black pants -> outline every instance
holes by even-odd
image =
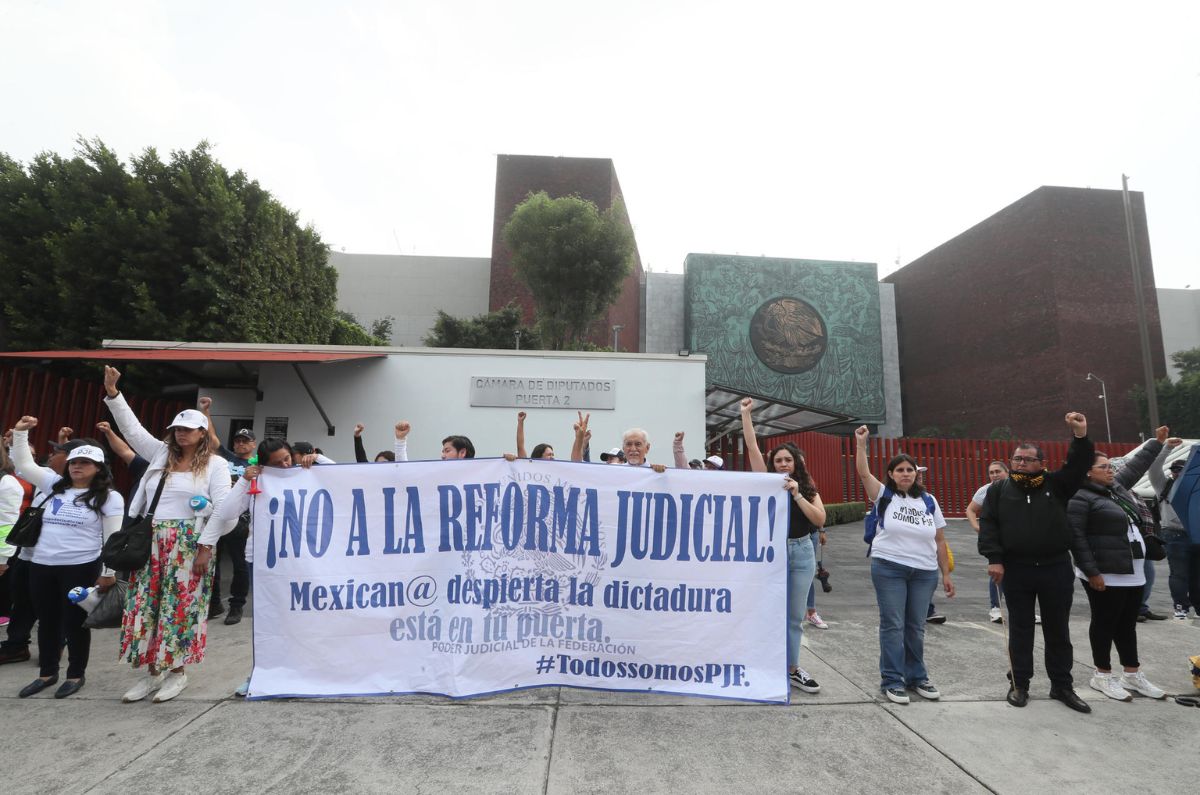
[[[9,559],[7,572],[2,577],[8,581],[11,604],[10,621],[7,627],[6,639],[0,642],[0,650],[19,652],[29,647],[33,627],[36,619],[30,595],[29,580],[29,568],[31,564],[15,556]]]
[[[1124,667],[1139,668],[1137,646],[1136,625],[1142,599],[1143,586],[1123,587],[1108,587],[1100,592],[1088,586],[1086,580],[1082,580],[1091,608],[1091,619],[1089,627],[1089,635],[1094,663],[1097,669],[1111,670],[1111,649],[1115,642],[1120,662]]]
[[[1069,619],[1073,595],[1074,577],[1071,563],[1065,562],[1043,565],[1034,565],[1006,562],[1002,585],[1008,607],[1009,629],[1009,650],[1015,687],[1027,690],[1033,674],[1033,656],[1035,621],[1035,604],[1040,606],[1045,653],[1045,667],[1053,689],[1070,689],[1072,685],[1073,650],[1069,633]]]
[[[88,563],[58,566],[30,563],[29,577],[31,598],[38,621],[38,637],[40,676],[58,675],[63,638],[66,638],[69,655],[67,679],[76,679],[84,676],[90,653],[90,631],[82,626],[87,614],[83,609],[71,603],[67,598],[68,591],[77,586],[90,586],[95,584],[101,570],[100,559]]]
[[[212,580],[211,603],[218,604],[221,600],[221,563],[223,555],[228,554],[233,568],[233,575],[230,587],[230,596],[229,603],[231,607],[244,607],[250,588],[249,567],[245,558],[245,551],[248,538],[248,527],[242,522],[235,529],[219,539],[215,552],[216,563]]]

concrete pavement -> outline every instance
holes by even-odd
[[[211,626],[207,661],[189,674],[189,687],[175,702],[124,705],[118,698],[137,677],[116,661],[117,631],[95,632],[87,685],[77,696],[58,701],[46,695],[20,701],[15,693],[38,674],[34,663],[0,665],[0,725],[4,729],[5,793],[109,793],[149,786],[215,792],[871,792],[1024,793],[1090,786],[1109,792],[1183,792],[1194,787],[1200,709],[1139,698],[1119,704],[1088,688],[1087,599],[1077,591],[1072,623],[1077,690],[1094,708],[1083,716],[1045,698],[1048,687],[1038,659],[1030,706],[1021,711],[1004,703],[1006,660],[1002,628],[988,622],[984,561],[974,553],[974,534],[965,521],[952,521],[947,533],[957,557],[956,599],[936,598],[949,622],[927,628],[926,657],[932,679],[942,692],[942,701],[896,706],[878,698],[877,616],[859,524],[831,528],[825,560],[835,590],[818,594],[818,607],[831,629],[806,631],[802,663],[823,687],[817,696],[794,691],[790,707],[552,687],[463,701],[432,697],[410,697],[244,702],[229,695],[250,670],[250,623]],[[1194,694],[1185,658],[1200,651],[1200,621],[1139,623],[1139,650],[1147,676],[1167,691]],[[1170,612],[1164,561],[1151,600],[1156,612]]]

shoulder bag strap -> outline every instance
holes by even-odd
[[[165,470],[164,470],[152,501],[149,507],[147,514],[148,517],[152,518],[155,512],[166,482],[171,473]]]

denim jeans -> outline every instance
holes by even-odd
[[[928,677],[923,657],[923,643],[926,624],[926,613],[939,579],[939,571],[918,569],[880,558],[871,558],[871,576],[876,593],[880,616],[879,632],[881,689],[893,689],[923,683]]]
[[[805,606],[806,595],[816,573],[816,559],[811,542],[806,538],[788,539],[787,617],[788,621],[787,644],[787,658],[789,670],[798,665],[806,611]]]
[[[1000,590],[994,581],[993,582],[989,576],[988,582],[989,604],[990,608],[998,608],[1000,605]]]
[[[1148,558],[1144,558],[1144,572],[1146,580],[1143,590],[1140,607],[1138,612],[1141,616],[1151,611],[1148,604],[1156,576],[1154,562]]]
[[[1200,608],[1200,545],[1193,544],[1187,534],[1182,534],[1167,543],[1167,550],[1169,566],[1169,585],[1174,604],[1187,608],[1192,607]]]
[[[815,578],[809,588],[807,600],[807,610],[815,610],[815,585],[816,581]],[[815,557],[819,552],[819,533],[813,532],[809,536],[811,540]]]

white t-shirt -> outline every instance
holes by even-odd
[[[192,472],[172,472],[167,480],[156,508],[153,513],[155,521],[195,519],[198,512],[191,506],[190,501],[193,496],[200,495],[209,496],[208,478],[204,476],[198,479]],[[147,514],[159,483],[161,471],[149,475],[145,483],[146,495],[146,508]]]
[[[971,501],[981,508],[983,508],[985,496],[989,487],[991,486],[991,481],[979,487],[972,497]]]
[[[883,559],[922,570],[938,569],[936,538],[936,531],[947,525],[938,504],[934,499],[935,508],[932,515],[928,513],[923,497],[902,496],[895,493],[889,502],[871,548],[871,557]]]
[[[1146,582],[1145,573],[1145,542],[1139,529],[1131,522],[1127,529],[1127,539],[1131,542],[1135,542],[1139,544],[1142,550],[1142,558],[1134,558],[1133,563],[1133,574],[1121,574],[1101,572],[1106,586],[1125,587],[1131,587],[1144,586]],[[1087,576],[1077,566],[1074,570],[1076,577],[1087,581]]]
[[[124,499],[118,492],[110,490],[99,514],[81,500],[76,503],[76,498],[86,493],[85,489],[69,488],[62,493],[52,496],[45,502],[41,532],[37,544],[30,549],[32,562],[43,565],[73,565],[91,562],[100,557],[103,541],[102,516],[123,516]],[[34,501],[33,505],[41,505],[47,494],[41,492]],[[55,481],[45,484],[53,487]]]

